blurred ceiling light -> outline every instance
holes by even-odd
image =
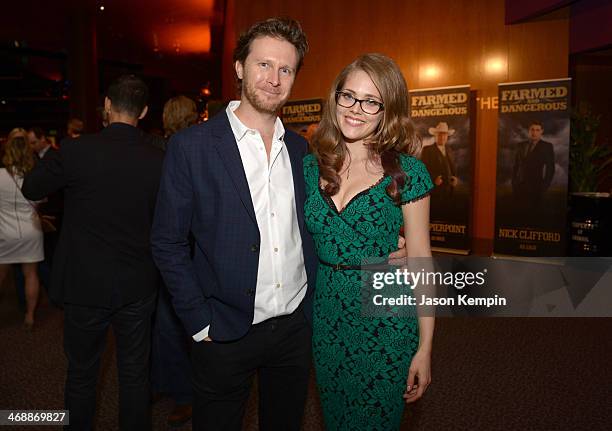
[[[211,95],[211,91],[209,87],[210,87],[210,83],[207,83],[206,86],[201,87],[200,90],[200,95],[204,97],[208,97]]]
[[[485,71],[490,74],[496,74],[504,71],[506,67],[506,62],[503,58],[499,57],[491,57],[485,61]]]
[[[106,10],[105,9],[105,6],[103,5],[102,5],[98,8],[102,11]]]
[[[431,79],[438,78],[441,74],[441,70],[438,66],[432,65],[429,65],[421,67],[420,72],[420,78],[423,79]]]

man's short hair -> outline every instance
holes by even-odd
[[[271,18],[256,23],[245,32],[240,35],[233,53],[233,62],[239,61],[243,65],[250,52],[251,43],[257,38],[267,36],[287,41],[293,45],[296,49],[298,54],[297,72],[302,66],[304,57],[308,49],[308,42],[299,22],[290,18]]]
[[[534,125],[538,126],[543,129],[543,125],[542,122],[535,120],[530,122],[528,128],[532,128],[530,127]]]
[[[44,139],[42,138],[46,137],[46,132],[40,127],[36,126],[28,129],[28,132],[30,132],[34,134],[37,139]]]
[[[110,100],[115,111],[127,114],[137,119],[147,105],[148,99],[148,88],[142,79],[134,75],[122,75],[111,83],[107,91],[107,96]]]

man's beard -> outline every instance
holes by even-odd
[[[258,94],[258,90],[247,83],[243,82],[243,91],[244,95],[251,106],[257,111],[261,113],[270,114],[276,114],[285,103],[287,99],[281,99],[277,102],[271,102],[264,99]]]

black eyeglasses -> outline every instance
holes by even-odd
[[[378,113],[384,109],[384,104],[375,100],[371,99],[357,99],[350,93],[342,91],[336,91],[335,96],[336,103],[340,106],[346,108],[350,108],[358,102],[362,110],[367,114],[373,115]]]

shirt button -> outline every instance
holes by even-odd
[[[275,214],[273,211],[271,214],[271,217],[274,217],[275,215]]]
[[[259,250],[259,246],[257,244],[253,244],[251,247],[251,251],[253,252],[257,252]]]
[[[279,284],[278,282],[276,285],[276,288],[280,288],[281,286],[280,282]]]
[[[278,252],[278,248],[276,246],[274,249],[275,252]]]

